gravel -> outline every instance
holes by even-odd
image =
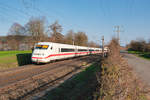
[[[132,54],[129,54],[125,53],[123,54],[122,54],[124,58],[128,61],[129,67],[130,65],[133,69],[141,79],[143,81],[145,81],[143,82],[149,85],[150,85],[150,61],[146,59],[138,57]]]

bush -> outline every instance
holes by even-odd
[[[100,87],[99,90],[99,100],[146,100],[140,98],[145,98],[145,95],[143,91],[144,91],[140,85],[140,83],[137,79],[135,75],[132,71],[132,70],[128,65],[126,61],[122,58],[119,52],[119,45],[115,38],[110,42],[109,46],[110,52],[109,51],[109,56],[105,59],[104,60],[102,64],[102,71],[98,73],[97,74],[98,77],[97,78],[99,82]]]
[[[146,52],[150,52],[150,43],[146,43],[146,41],[144,40],[138,40],[134,41],[135,40],[131,41],[128,47],[128,51],[135,51]]]
[[[31,59],[31,55],[33,54],[29,53],[26,53],[24,54],[19,54],[15,55],[17,56],[18,65],[21,66],[25,65],[30,64],[32,63]]]

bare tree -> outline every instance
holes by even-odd
[[[65,36],[65,42],[66,44],[70,44],[73,45],[74,43],[74,37],[75,35],[73,31],[71,30],[69,30]]]
[[[80,32],[82,31],[78,32],[75,34],[75,44],[78,45],[83,46],[87,46],[88,38],[86,34],[84,33],[86,32]]]
[[[89,41],[91,42],[88,42],[88,46],[91,47],[100,47],[100,45],[99,45],[93,41]]]
[[[145,40],[141,39],[139,40],[135,40],[137,41],[133,40],[131,41],[129,45],[130,50],[138,51],[145,52],[147,48],[147,45]]]
[[[50,35],[51,33],[51,41],[54,42],[63,43],[64,39],[63,40],[64,36],[61,34],[62,30],[62,26],[57,22],[59,21],[56,21],[51,25],[49,27],[51,30]]]
[[[45,35],[45,17],[32,17],[29,21],[25,26],[26,30],[26,34],[32,37],[33,41],[34,39],[33,43],[36,42],[44,41]]]
[[[8,35],[24,35],[25,31],[25,28],[21,25],[18,23],[14,23],[9,30]]]
[[[19,49],[19,45],[24,41],[25,35],[24,37],[25,33],[25,28],[21,25],[17,23],[15,23],[10,27],[7,38],[8,44],[10,46],[14,49],[17,50]],[[14,46],[16,47],[12,47],[12,45]]]

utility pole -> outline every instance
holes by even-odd
[[[120,32],[123,32],[120,30],[120,26],[118,25],[113,27],[117,30],[114,31],[117,33],[117,40],[120,45]]]
[[[102,55],[104,58],[104,36],[102,36]]]

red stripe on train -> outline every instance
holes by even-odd
[[[89,53],[91,52],[82,52],[78,53],[70,53],[58,54],[53,54],[46,57],[33,57],[31,58],[41,59],[50,58],[48,57],[56,56],[69,55],[78,54],[82,54]],[[93,52],[91,53],[95,53],[97,52]]]

